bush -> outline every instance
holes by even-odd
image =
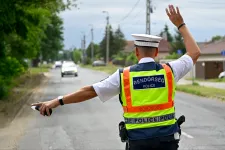
[[[7,83],[6,79],[2,79],[4,78],[1,76],[0,77],[0,99],[8,95],[9,89],[9,85]]]
[[[87,66],[88,65],[92,64],[92,62],[91,58],[87,57],[86,62]]]
[[[118,54],[113,56],[112,64],[113,63],[115,65],[125,66],[127,55],[127,54],[123,52],[119,52]]]
[[[29,66],[28,67],[28,63],[23,60],[19,60],[18,62],[23,66],[24,70],[27,70]]]
[[[112,62],[114,65],[125,66],[126,58],[122,59],[123,58],[114,58],[112,61]]]
[[[0,98],[1,98],[7,95],[10,88],[12,79],[17,76],[18,76],[24,72],[25,70],[24,66],[16,59],[11,57],[6,57],[8,58],[1,59],[0,62]]]
[[[173,53],[171,54],[167,56],[166,55],[166,59],[177,59],[182,55],[178,55],[177,53]]]
[[[127,57],[126,60],[126,64],[124,65],[128,66],[133,65],[138,63],[138,61],[134,53],[130,53]]]
[[[193,85],[196,86],[200,86],[198,82],[193,82]]]
[[[0,76],[1,74],[4,78],[4,76],[8,78],[9,77],[14,77],[19,75],[25,71],[24,67],[23,66],[16,58],[8,57],[7,58],[0,60]]]

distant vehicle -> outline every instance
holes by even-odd
[[[100,60],[96,61],[95,60],[92,64],[93,68],[95,66],[106,66],[105,62]]]
[[[219,79],[225,78],[225,71],[223,72],[221,72],[218,77],[219,78],[221,78]]]
[[[62,66],[62,65],[61,61],[56,61],[54,65],[55,68],[61,68]]]
[[[65,62],[67,63],[63,63],[61,70],[61,77],[64,77],[64,75],[74,75],[76,78],[78,75],[78,70],[76,64],[72,62]]]

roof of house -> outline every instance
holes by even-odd
[[[198,44],[200,49],[201,49],[201,53],[204,54],[220,54],[222,50],[225,50],[225,39],[222,39],[222,40],[214,42],[209,42]]]
[[[170,49],[170,45],[168,41],[164,39],[162,39],[159,44],[159,52],[168,52],[169,54]],[[132,52],[134,49],[134,41],[127,41],[127,43],[124,49],[125,52]]]
[[[126,41],[126,45],[124,49],[124,52],[132,52],[134,49],[134,41]]]

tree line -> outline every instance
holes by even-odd
[[[126,40],[123,33],[119,26],[114,32],[111,26],[110,24],[109,29],[109,50],[109,60],[112,61],[112,60],[119,52],[123,51],[123,50],[126,45]],[[105,32],[102,40],[99,44],[91,42],[87,47],[85,51],[86,51],[87,58],[86,62],[87,64],[91,64],[92,63],[91,58],[92,56],[91,49],[93,43],[94,47],[94,60],[101,60],[105,61],[106,59],[106,49],[107,33],[107,29],[105,29]],[[73,59],[77,64],[78,60],[80,63],[82,60],[83,51],[80,49],[75,48],[73,54]]]
[[[125,37],[119,26],[115,31],[115,32],[112,31],[112,27],[110,25],[110,40],[109,45],[110,49],[109,56],[110,60],[113,64],[125,66],[130,65],[137,63],[137,60],[135,56],[134,52],[130,53],[126,53],[125,54],[124,49],[127,44]],[[170,44],[170,52],[171,56],[174,56],[174,52],[176,54],[175,57],[179,57],[179,55],[177,55],[177,50],[179,49],[182,51],[183,55],[186,51],[183,41],[182,37],[178,30],[176,31],[175,36],[171,34],[167,25],[165,25],[164,29],[160,32],[159,36],[163,36],[165,34],[167,37],[167,39]],[[101,60],[105,61],[106,59],[106,36],[107,31],[105,28],[105,33],[103,38],[102,40],[99,44],[95,43],[94,44],[94,60]],[[80,49],[75,48],[73,52],[73,57],[72,57],[75,62],[82,62],[82,59],[83,51]],[[86,49],[87,59],[86,63],[91,65],[91,42]]]
[[[109,44],[110,46],[110,50],[109,54],[110,60],[113,64],[125,66],[131,65],[137,63],[137,60],[135,56],[134,52],[128,53],[126,53],[123,51],[127,43],[123,33],[119,26],[115,31],[115,32],[112,31],[112,27],[110,25],[110,40]],[[166,36],[166,38],[169,43],[169,55],[165,58],[170,59],[176,59],[186,53],[186,49],[183,40],[182,36],[179,31],[175,28],[175,33],[176,34],[172,35],[167,24],[166,23],[164,27],[162,30],[158,35],[162,37]],[[106,55],[106,35],[107,31],[105,28],[105,33],[103,38],[101,42],[99,44],[95,43],[94,44],[94,60],[101,60],[105,61]],[[78,61],[82,63],[82,58],[83,52],[81,49],[77,49],[75,48],[72,55],[71,54],[73,60],[77,63]],[[90,43],[87,48],[86,51],[87,55],[87,59],[86,63],[91,65],[91,44],[93,43]],[[225,37],[218,35],[214,36],[213,36],[209,42],[214,42],[222,39]]]

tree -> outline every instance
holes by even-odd
[[[166,23],[164,29],[160,34],[161,38],[163,35],[163,33],[166,33],[167,38],[168,42],[173,42],[173,37],[169,31],[168,25]]]
[[[124,35],[121,30],[119,26],[118,28],[115,32],[114,34],[113,49],[114,50],[111,54],[112,57],[113,55],[118,53],[119,52],[123,50],[126,45],[126,41],[124,37]]]
[[[94,59],[97,58],[98,58],[100,49],[100,46],[99,45],[94,43]],[[92,44],[91,42],[86,50],[87,57],[91,59],[92,55],[91,49],[92,45]]]
[[[110,46],[109,51],[109,58],[112,59],[112,57],[118,53],[119,52],[123,50],[126,44],[126,42],[124,36],[124,35],[121,30],[119,26],[118,28],[115,32],[114,34],[110,25],[110,37],[109,48]],[[103,39],[100,44],[100,54],[101,54],[100,56],[105,58],[106,54],[106,32],[105,30],[105,35]]]
[[[184,54],[186,53],[186,50],[183,40],[181,33],[177,30],[176,29],[176,34],[174,36],[174,42],[171,43],[171,52],[170,50],[171,54],[173,53],[177,53],[178,50],[181,50],[183,55]]]
[[[76,63],[81,62],[81,58],[82,54],[81,49],[74,49],[73,54],[73,61]]]
[[[63,60],[65,60],[69,61],[73,60],[73,51],[69,50],[64,50],[63,53]]]
[[[217,41],[222,39],[223,37],[219,35],[215,35],[217,36],[213,36],[211,40],[213,42]]]
[[[46,36],[42,39],[41,46],[41,53],[43,57],[43,61],[44,60],[48,61],[49,59],[54,60],[56,60],[57,56],[59,51],[63,49],[63,27],[63,23],[62,19],[57,16],[55,14],[51,16],[51,22],[47,27],[45,30],[45,34]]]

